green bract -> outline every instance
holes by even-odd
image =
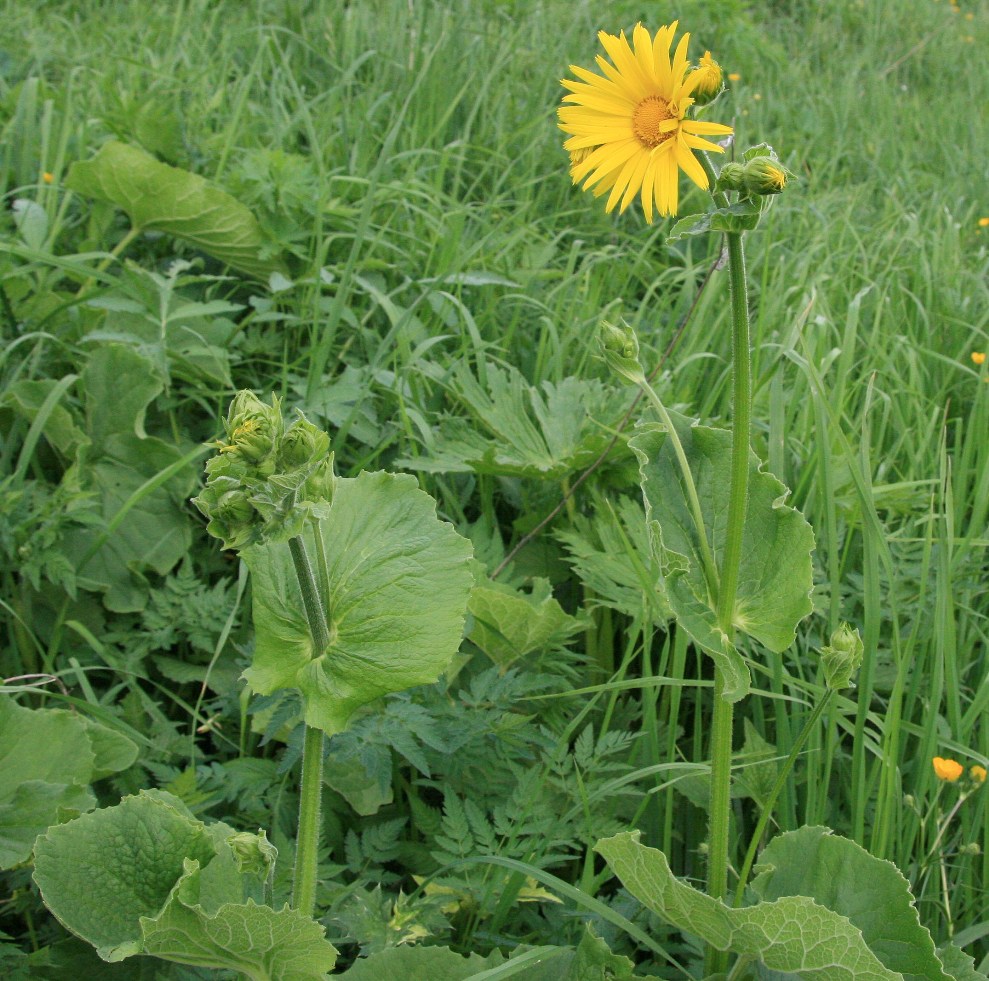
[[[270,407],[248,391],[241,391],[233,400],[224,424],[226,439],[218,442],[219,453],[206,463],[207,483],[194,502],[209,520],[208,530],[229,549],[240,549],[267,541],[283,541],[300,535],[308,517],[324,513],[334,489],[333,459],[329,436],[302,416],[285,428],[280,400],[274,396]]]

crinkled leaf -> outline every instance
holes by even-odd
[[[140,149],[117,142],[108,142],[91,160],[73,163],[65,182],[67,187],[80,194],[115,204],[127,213],[134,228],[145,231],[156,230],[175,236],[240,271],[263,281],[282,267],[278,261],[262,257],[265,244],[260,225],[249,210],[233,197],[196,174],[161,163]]]
[[[605,942],[594,933],[589,924],[576,948],[550,948],[538,948],[542,953],[539,962],[510,977],[520,981],[625,981],[634,977],[634,964],[629,958],[612,953]],[[518,955],[514,953],[506,964],[506,969],[510,968],[518,961]]]
[[[267,695],[280,688],[299,688],[304,698],[306,722],[331,734],[342,731],[357,708],[385,694],[436,680],[456,653],[462,636],[466,603],[472,580],[469,568],[471,544],[436,516],[434,500],[420,490],[412,476],[379,472],[338,479],[327,515],[320,520],[329,580],[330,645],[326,652],[314,653],[287,543],[249,547],[242,553],[253,575],[255,639],[254,660],[244,676],[255,691]],[[315,545],[309,538],[307,547],[313,557]]]
[[[145,437],[144,418],[148,406],[164,388],[162,380],[157,376],[154,364],[131,348],[120,344],[108,344],[93,351],[80,378],[80,387],[84,395],[88,434],[93,444],[93,452],[98,455],[104,451],[108,438],[117,434]]]
[[[757,456],[749,452],[749,490],[733,625],[771,650],[780,653],[792,643],[798,622],[811,612],[813,531],[800,512],[782,503],[788,491],[776,477],[761,470]],[[748,672],[738,653],[718,626],[717,600],[709,591],[701,560],[699,541],[672,446],[660,426],[650,425],[644,427],[629,441],[640,462],[641,483],[653,547],[661,567],[663,581],[674,615],[696,643],[717,659],[728,678],[726,697],[739,698],[748,690]],[[731,432],[695,425],[680,415],[673,418],[698,494],[705,530],[717,566],[723,558],[730,483]]]
[[[718,949],[757,959],[772,970],[786,972],[806,981],[902,981],[901,975],[887,969],[867,945],[860,931],[847,918],[824,907],[805,896],[789,896],[736,910],[698,891],[674,876],[663,853],[640,844],[637,832],[625,832],[598,842],[595,847],[630,893],[664,921],[699,938]]]
[[[535,577],[529,594],[489,581],[472,589],[468,603],[468,609],[474,618],[469,638],[503,670],[515,661],[529,653],[563,641],[583,626],[579,620],[567,614],[553,597],[549,580]]]
[[[125,798],[119,805],[86,814],[69,823],[53,827],[35,845],[35,878],[47,907],[66,928],[95,946],[102,959],[115,961],[143,951],[140,917],[156,915],[167,901],[175,883],[184,872],[184,862],[188,857],[205,866],[216,853],[206,826],[183,815],[164,802],[143,793]]]
[[[496,950],[486,958],[473,953],[466,957],[446,947],[420,947],[400,946],[384,950],[356,962],[351,968],[340,975],[340,981],[409,981],[414,978],[432,981],[466,981],[475,975],[503,963],[505,958]]]
[[[396,465],[433,472],[466,472],[531,477],[557,481],[593,463],[612,440],[611,428],[630,398],[627,393],[606,387],[601,381],[569,377],[556,384],[547,381],[535,388],[513,367],[502,368],[488,364],[485,369],[486,382],[479,381],[465,365],[454,373],[453,391],[462,404],[461,414],[443,419],[436,444],[427,448],[424,456],[396,461]]]
[[[174,962],[241,972],[253,981],[322,981],[335,964],[337,951],[325,938],[324,928],[309,917],[286,906],[278,911],[250,900],[245,903],[225,903],[210,911],[200,903],[200,870],[198,861],[186,860],[184,871],[159,914],[140,918],[145,952]]]
[[[930,934],[921,924],[906,879],[892,863],[874,857],[859,845],[822,827],[804,827],[775,837],[761,854],[757,868],[762,871],[750,884],[754,892],[761,900],[773,900],[787,896],[806,896],[846,917],[859,929],[870,948],[886,967],[902,976],[905,981],[950,981],[951,976],[943,971]]]

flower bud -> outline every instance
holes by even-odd
[[[328,454],[330,443],[329,436],[310,422],[300,412],[299,417],[285,433],[279,443],[277,460],[278,464],[277,469],[281,472],[302,469],[312,464],[322,462]]]
[[[724,79],[722,68],[711,56],[711,51],[705,51],[704,55],[700,58],[698,67],[688,76],[688,80],[695,80],[692,95],[697,106],[706,105],[713,101],[722,92]]]
[[[987,772],[986,768],[980,765],[973,765],[968,772],[972,783],[980,786],[985,783],[987,776]]]
[[[268,406],[249,391],[244,390],[238,393],[231,403],[225,425],[228,443],[220,448],[221,453],[239,454],[247,462],[257,464],[266,458],[272,451],[282,431],[281,411],[277,397],[273,397],[273,404]]]
[[[257,834],[241,832],[229,836],[226,841],[236,861],[238,872],[249,875],[253,874],[262,880],[267,878],[274,866],[278,850],[268,841],[264,830],[259,830]]]
[[[742,179],[742,189],[749,194],[764,195],[777,194],[783,191],[791,175],[778,161],[768,156],[761,156],[748,161],[744,166],[744,171]]]
[[[857,628],[853,628],[847,623],[843,622],[831,636],[829,645],[821,649],[822,661],[827,687],[832,690],[839,690],[855,686],[851,679],[861,666],[864,650],[864,646]]]
[[[736,162],[730,162],[723,165],[718,176],[718,189],[728,191],[737,191],[742,190],[745,170],[744,165]]]
[[[603,358],[611,369],[629,382],[638,383],[644,380],[644,373],[638,360],[639,348],[637,337],[633,328],[626,324],[618,326],[603,321],[599,328],[598,338]]]
[[[239,480],[229,476],[219,476],[212,478],[193,501],[196,506],[209,520],[207,527],[209,533],[222,540],[225,549],[239,549],[259,539],[259,516],[252,504],[248,493],[243,489]]]

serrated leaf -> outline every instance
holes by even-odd
[[[626,392],[608,388],[599,381],[569,377],[558,383],[545,382],[539,387],[530,386],[516,368],[487,365],[483,383],[463,364],[454,373],[451,387],[470,417],[452,416],[442,421],[438,440],[424,456],[396,461],[396,465],[432,472],[472,472],[506,476],[523,476],[557,481],[593,463],[611,442],[611,427],[630,398]]]
[[[734,910],[674,877],[663,852],[640,844],[637,832],[625,832],[598,842],[595,847],[631,894],[663,920],[717,948],[758,960],[772,970],[786,972],[805,981],[903,981],[900,974],[888,970],[868,947],[859,930],[844,917],[803,896],[790,896]]]
[[[322,981],[336,963],[337,950],[325,939],[324,928],[309,917],[286,906],[278,911],[250,900],[245,903],[226,903],[209,912],[200,902],[200,870],[198,862],[186,860],[183,875],[176,883],[162,911],[154,916],[142,917],[140,923],[146,953],[179,963],[241,972],[253,981]]]
[[[281,688],[298,688],[304,697],[306,723],[332,734],[344,730],[355,709],[385,694],[435,681],[456,653],[462,636],[467,597],[472,580],[469,568],[471,544],[436,516],[435,503],[410,475],[379,472],[338,479],[327,515],[320,520],[329,580],[330,645],[325,653],[314,653],[287,543],[255,546],[242,553],[252,573],[256,638],[253,662],[244,675],[255,692],[267,695]],[[307,547],[315,555],[311,538]]]
[[[86,814],[69,823],[53,827],[36,841],[34,878],[49,909],[67,929],[94,945],[104,960],[116,961],[143,951],[140,917],[157,915],[167,900],[175,883],[184,872],[184,862],[188,857],[205,866],[216,853],[206,826],[185,816],[162,801],[143,793],[125,798],[119,805]]]
[[[833,834],[829,829],[821,827],[803,827],[775,837],[761,854],[757,869],[762,871],[751,883],[752,890],[762,900],[772,900],[787,896],[807,896],[848,918],[861,932],[869,947],[885,966],[908,981],[950,981],[935,953],[934,943],[928,930],[921,925],[906,879],[892,863],[874,857],[853,841]]]
[[[813,531],[800,512],[781,503],[788,491],[776,477],[761,470],[757,456],[749,452],[749,491],[733,626],[775,652],[783,652],[793,641],[797,624],[811,612]],[[697,532],[682,484],[682,475],[669,440],[658,425],[643,426],[629,442],[640,462],[641,484],[654,551],[662,569],[663,582],[673,614],[695,642],[718,661],[727,677],[726,698],[740,698],[748,688],[748,671],[728,637],[718,627],[717,598],[710,593],[704,573]],[[730,485],[731,432],[692,424],[681,415],[672,416],[697,491],[709,545],[716,565],[720,565],[725,545],[726,526],[725,517]]]
[[[956,981],[989,981],[986,974],[976,969],[974,959],[956,945],[950,943],[938,949],[937,954],[946,972]]]
[[[581,622],[566,613],[552,595],[551,586],[547,579],[535,578],[529,594],[489,581],[472,589],[468,603],[468,609],[474,618],[469,638],[503,670],[528,653],[544,648],[551,643],[559,643],[583,627]]]
[[[340,975],[340,981],[407,981],[414,978],[428,979],[432,981],[465,981],[480,972],[502,964],[505,958],[496,950],[486,958],[472,953],[466,957],[446,947],[419,947],[401,946],[384,950],[365,959],[358,960],[351,968]]]
[[[77,193],[116,205],[127,213],[135,229],[161,231],[184,240],[235,269],[262,280],[282,268],[279,262],[261,257],[264,241],[260,226],[251,212],[233,197],[196,174],[161,163],[141,149],[118,142],[108,142],[92,159],[72,164],[65,182],[66,186]]]

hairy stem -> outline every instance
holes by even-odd
[[[733,413],[730,487],[725,545],[720,568],[717,613],[718,625],[730,642],[734,634],[734,612],[748,499],[749,439],[751,420],[751,378],[750,331],[748,314],[744,256],[741,233],[726,234],[729,257],[732,327],[733,386]],[[714,898],[724,900],[728,891],[730,793],[732,755],[733,705],[724,699],[724,679],[722,670],[715,665],[715,699],[713,711],[711,743],[711,786],[707,893]],[[724,972],[727,966],[727,953],[708,947],[705,965],[708,975]]]
[[[318,863],[322,777],[323,731],[306,725],[303,752],[299,818],[292,906],[307,915],[312,915],[314,909]],[[301,592],[305,611],[317,656],[321,655],[329,645],[329,630],[315,577],[301,536],[289,540],[290,550]]]

